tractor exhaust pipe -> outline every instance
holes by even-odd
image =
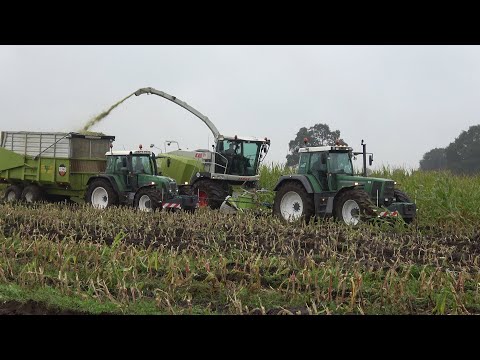
[[[365,144],[363,138],[361,142],[361,143],[363,150],[362,149],[363,157],[363,176],[366,177],[367,177],[366,157],[367,156],[366,149],[366,142]]]

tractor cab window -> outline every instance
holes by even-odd
[[[146,174],[153,175],[153,173],[150,160],[150,156],[146,156],[144,155],[140,156],[136,155],[138,156],[133,156],[132,162],[133,168],[133,172],[137,174]]]
[[[319,152],[317,153],[313,153],[311,156],[311,167],[310,165],[311,172],[315,175],[319,172],[327,172],[327,163],[326,158],[327,160],[327,155],[328,154]]]
[[[307,173],[308,165],[309,154],[305,153],[301,153],[300,156],[297,173],[300,174],[305,174]]]
[[[353,175],[353,169],[349,153],[347,152],[330,152],[329,157],[329,168],[331,173],[333,173]]]
[[[107,163],[106,172],[109,173],[121,173],[122,168],[127,168],[127,163],[126,156],[107,156]]]

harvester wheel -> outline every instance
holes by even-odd
[[[400,190],[396,189],[395,188],[394,193],[395,202],[403,202],[410,203],[412,202],[407,194]],[[403,220],[408,224],[412,222],[413,220],[413,218],[404,218]]]
[[[21,186],[17,185],[12,185],[8,187],[5,192],[4,198],[6,202],[20,201],[21,199],[22,192],[23,188]]]
[[[154,188],[142,188],[136,193],[134,201],[134,206],[142,211],[149,212],[154,212],[157,208],[161,207],[161,194]]]
[[[356,225],[361,221],[365,221],[376,215],[373,209],[374,205],[370,199],[368,193],[360,189],[352,189],[341,193],[334,203],[334,214],[336,219],[342,221],[348,225]]]
[[[110,206],[118,204],[118,195],[112,187],[106,180],[99,179],[95,180],[89,185],[86,196],[86,202],[91,204],[95,208],[103,209]]]
[[[212,209],[219,209],[226,197],[229,195],[223,184],[221,181],[209,180],[202,180],[195,183],[192,188],[193,195],[198,195],[198,207],[204,207],[208,206]]]
[[[315,208],[312,194],[308,194],[303,185],[298,182],[288,182],[283,185],[280,188],[276,193],[273,209],[273,213],[278,216],[283,220],[289,222],[293,222],[303,218],[307,223],[313,215],[314,217]]]
[[[28,185],[23,189],[21,197],[21,200],[27,202],[27,203],[31,203],[45,200],[45,195],[43,191],[39,186],[35,185]]]

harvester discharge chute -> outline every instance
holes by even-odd
[[[214,137],[214,144],[211,149],[200,149],[193,151],[181,150],[179,146],[177,150],[162,153],[157,156],[157,163],[162,175],[172,177],[178,184],[180,194],[198,196],[200,207],[208,207],[229,213],[259,208],[259,206],[266,205],[259,200],[259,195],[266,190],[258,190],[259,174],[259,168],[267,153],[270,145],[270,140],[253,137],[230,136],[222,135],[208,117],[181,100],[164,92],[149,87],[137,90],[134,95],[154,94],[171,101],[187,110],[196,116],[207,125]]]

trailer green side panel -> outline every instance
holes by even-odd
[[[14,169],[23,166],[25,157],[21,155],[5,149],[1,147],[0,148],[0,174],[5,171],[10,169]]]

